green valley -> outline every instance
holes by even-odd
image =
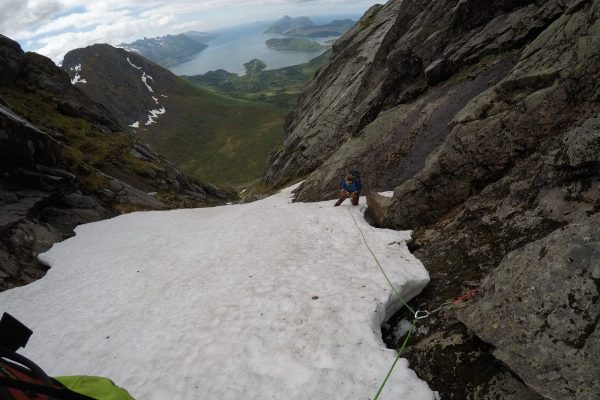
[[[181,81],[181,89],[169,95],[169,105],[166,113],[160,117],[160,123],[144,127],[136,130],[137,134],[179,167],[183,172],[201,180],[206,180],[218,185],[232,186],[255,180],[261,176],[265,161],[270,151],[283,135],[283,121],[288,111],[287,108],[268,103],[236,99]]]

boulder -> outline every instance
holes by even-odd
[[[367,192],[366,198],[368,209],[368,213],[371,219],[374,226],[381,227],[385,211],[391,203],[391,198],[381,195],[375,192]]]
[[[600,213],[557,230],[544,238],[526,245],[508,254],[493,273],[486,277],[481,288],[483,294],[474,302],[468,305],[458,313],[460,320],[485,341],[494,346],[493,355],[521,377],[525,383],[549,399],[564,400],[588,400],[597,399],[600,392],[600,382],[597,369],[593,368],[600,353],[600,241]]]

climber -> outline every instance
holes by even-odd
[[[362,186],[360,179],[360,174],[356,171],[352,171],[342,182],[341,186],[342,186],[339,199],[334,206],[340,206],[344,200],[349,197],[351,198],[352,205],[357,206],[359,202],[359,197]]]

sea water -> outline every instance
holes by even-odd
[[[242,75],[246,72],[243,64],[253,59],[259,59],[267,63],[267,69],[275,69],[305,63],[322,54],[324,51],[280,51],[268,48],[265,43],[270,38],[282,38],[282,35],[262,33],[272,26],[274,21],[268,22],[258,22],[217,30],[210,32],[218,35],[217,38],[207,43],[208,47],[199,53],[196,57],[189,61],[170,68],[172,72],[178,75],[196,75],[219,69]],[[336,19],[350,18],[356,21],[358,16],[332,16],[327,17],[310,17],[315,24],[324,24]],[[337,37],[326,37],[322,38],[308,38],[322,44]]]

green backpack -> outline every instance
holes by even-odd
[[[117,386],[109,379],[101,377],[87,376],[61,376],[53,378],[72,391],[81,394],[85,395],[98,400],[134,400],[134,398],[125,390]]]

